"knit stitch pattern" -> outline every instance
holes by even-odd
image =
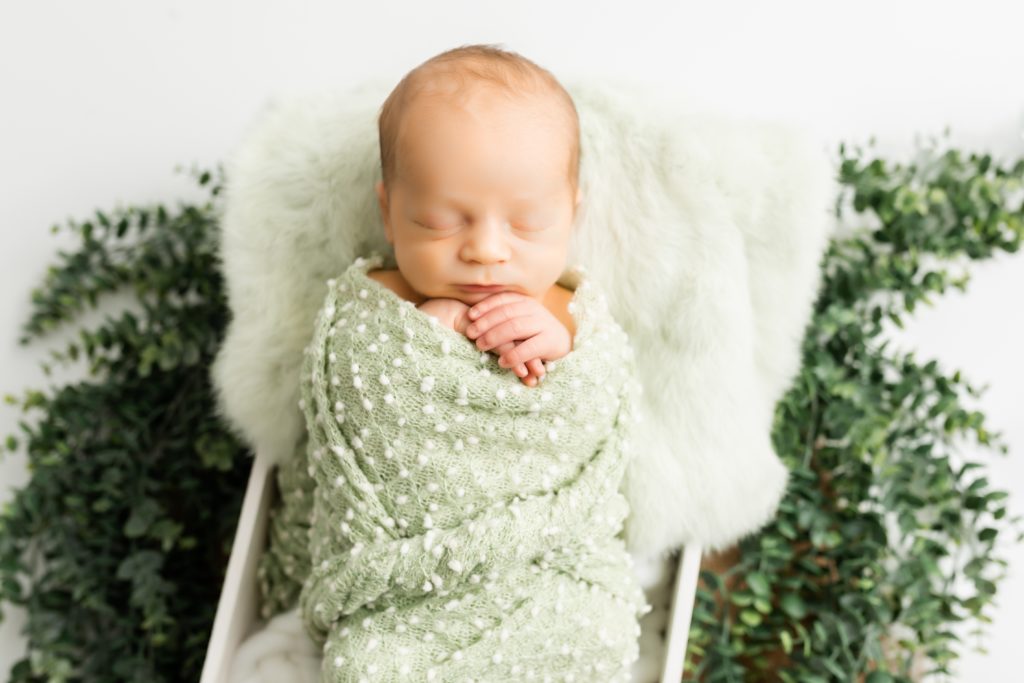
[[[273,469],[279,499],[272,501],[268,513],[267,544],[257,564],[257,584],[259,592],[259,612],[262,619],[267,620],[296,606],[303,582],[310,572],[309,537],[313,495],[316,483],[310,471],[305,453],[308,446],[308,434],[303,434],[292,456]]]
[[[631,663],[638,658],[639,617],[650,610],[621,536],[629,505],[618,488],[631,455],[630,442],[639,385],[629,338],[608,311],[605,297],[577,266],[572,274],[577,282],[569,309],[577,324],[573,348],[566,357],[548,363],[545,382],[528,388],[492,354],[368,276],[366,271],[383,266],[383,254],[371,251],[330,282],[305,353],[299,393],[308,433],[308,471],[315,481],[309,532],[309,568],[298,602],[305,629],[323,651],[321,681],[629,681]]]

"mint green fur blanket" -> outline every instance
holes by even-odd
[[[604,295],[577,267],[559,281],[576,287],[569,310],[578,324],[572,352],[548,365],[547,379],[536,388],[527,387],[490,354],[366,275],[367,270],[393,266],[375,251],[331,280],[304,358],[300,387],[307,432],[301,466],[284,466],[278,476],[283,496],[270,523],[270,543],[259,568],[264,617],[297,602],[308,633],[323,650],[322,681],[627,681],[638,654],[639,618],[651,609],[633,573],[621,532],[630,508],[618,489],[631,453],[629,446],[639,383],[635,380],[633,350],[625,333],[609,313]]]

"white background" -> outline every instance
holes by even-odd
[[[732,115],[790,118],[811,126],[834,157],[840,140],[863,144],[874,134],[877,152],[895,160],[909,156],[916,136],[938,136],[948,124],[953,146],[1007,160],[1024,156],[1024,91],[1021,87],[1024,11],[1020,2],[704,2],[453,2],[203,2],[188,0],[36,2],[0,4],[0,331],[0,392],[17,394],[78,373],[44,377],[39,367],[49,348],[64,348],[62,335],[24,349],[16,344],[19,328],[29,315],[29,296],[59,248],[72,244],[48,226],[120,204],[201,197],[177,164],[209,167],[226,156],[259,106],[270,95],[347,86],[369,77],[398,78],[429,56],[463,43],[496,43],[527,56],[559,76],[604,75],[680,92]],[[1022,514],[1024,489],[1024,310],[1024,254],[977,265],[967,295],[948,294],[918,313],[897,341],[990,388],[978,406],[1011,445],[1011,457],[997,459],[980,452],[993,486],[1011,490],[1011,514]],[[1018,674],[1017,636],[1024,627],[1024,551],[1004,549],[1011,566],[984,644],[991,654],[964,653],[956,681],[1010,681]],[[0,627],[0,680],[23,651],[23,613],[11,609]],[[0,502],[28,479],[22,453],[0,461]],[[17,411],[0,405],[0,437],[17,432]]]

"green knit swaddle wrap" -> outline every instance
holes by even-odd
[[[605,298],[589,279],[579,277],[569,310],[578,324],[572,352],[548,366],[547,379],[537,387],[527,387],[493,355],[366,275],[366,271],[384,266],[384,256],[374,251],[331,281],[303,362],[300,404],[307,420],[309,470],[315,481],[310,522],[308,573],[299,596],[300,613],[309,635],[323,647],[322,681],[629,681],[631,664],[638,656],[639,619],[649,608],[620,534],[629,506],[618,489],[631,453],[629,444],[638,388],[629,338],[608,311]]]

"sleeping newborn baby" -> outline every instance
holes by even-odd
[[[632,452],[630,442],[638,385],[630,340],[611,314],[604,294],[579,266],[566,267],[578,190],[579,124],[571,99],[549,73],[515,54],[476,46],[446,52],[411,71],[386,101],[380,116],[382,180],[376,187],[387,237],[395,256],[367,252],[330,280],[305,353],[299,387],[309,443],[301,460],[313,482],[290,501],[297,518],[309,510],[296,560],[267,561],[265,567],[308,566],[297,600],[302,624],[322,653],[321,681],[627,681],[638,654],[639,619],[649,608],[620,534],[630,507],[618,489]]]
[[[564,357],[572,348],[575,324],[567,308],[573,292],[556,282],[565,268],[574,217],[580,201],[578,120],[572,100],[554,80],[539,72],[521,92],[511,92],[474,73],[468,58],[437,62],[407,77],[381,109],[380,132],[383,179],[376,186],[386,237],[394,249],[397,269],[371,271],[369,276],[477,343],[479,349],[499,354],[499,366],[512,369],[527,385],[536,386],[545,374],[544,362]]]

